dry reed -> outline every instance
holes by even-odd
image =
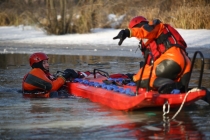
[[[207,11],[210,11],[210,0],[131,0],[77,0],[79,1],[71,0],[62,0],[58,1],[54,0],[41,0],[37,1],[27,0],[6,0],[0,3],[0,26],[21,25],[19,24],[30,25],[36,25],[44,28],[48,34],[54,34],[81,33],[87,33],[93,28],[110,28],[112,23],[113,22],[108,21],[107,16],[110,14],[114,14],[119,17],[124,14],[124,18],[121,24],[118,25],[114,28],[126,28],[130,20],[134,17],[140,15],[144,16],[150,20],[158,18],[164,22],[171,24],[176,28],[191,29],[210,29],[210,13]]]

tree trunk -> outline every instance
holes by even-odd
[[[57,16],[55,7],[54,0],[47,0],[47,9],[48,13],[47,14],[50,25],[49,29],[51,33],[56,34],[57,34],[56,27],[57,29]]]
[[[66,26],[66,0],[60,0],[61,14],[61,25],[62,23],[61,27],[62,25],[61,29],[62,31],[61,30],[62,34],[65,34],[66,32],[66,28],[65,30]]]

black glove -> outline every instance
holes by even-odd
[[[126,30],[121,30],[116,37],[112,38],[115,39],[120,39],[120,42],[119,40],[118,45],[121,45],[123,41],[124,41],[126,37],[130,37],[130,30],[128,29],[124,29]]]
[[[72,78],[77,78],[78,76],[78,74],[72,69],[67,69],[63,72],[65,73],[62,75],[65,79]]]
[[[132,74],[128,73],[126,74],[125,75],[130,79],[131,79],[132,82],[133,80],[133,76],[136,74]]]

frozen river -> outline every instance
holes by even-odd
[[[174,121],[171,121],[167,123],[163,121],[163,116],[162,108],[158,108],[142,109],[130,112],[119,111],[111,109],[107,107],[82,98],[74,97],[59,99],[52,98],[46,99],[26,99],[22,97],[21,90],[21,84],[23,76],[30,70],[28,62],[29,54],[18,52],[18,50],[26,51],[40,51],[49,52],[50,62],[51,66],[50,72],[54,73],[58,70],[63,70],[67,68],[71,68],[82,71],[90,70],[91,71],[95,68],[100,68],[110,73],[123,73],[134,72],[138,71],[140,58],[138,57],[125,57],[119,56],[120,52],[114,55],[114,51],[107,50],[107,56],[93,55],[81,55],[85,52],[78,49],[77,48],[78,54],[74,55],[70,55],[75,50],[60,46],[62,48],[54,52],[52,48],[32,47],[21,46],[16,49],[13,47],[7,47],[6,52],[8,53],[0,54],[0,139],[11,139],[22,140],[29,139],[33,140],[52,139],[106,139],[127,139],[131,140],[142,139],[176,139],[180,140],[191,139],[210,139],[210,131],[209,127],[210,123],[210,106],[199,102],[190,106],[183,108]],[[210,80],[210,74],[209,65],[206,63],[204,76],[202,85],[210,89],[209,78]],[[195,85],[199,75],[199,70],[194,70],[191,86]],[[172,109],[169,114],[169,119],[175,114],[178,109]],[[57,54],[62,49],[67,51],[63,52],[69,54],[69,55]],[[86,53],[91,50],[95,52],[99,52],[99,50],[88,49]],[[133,51],[127,51],[127,55]],[[14,51],[12,55],[10,51]],[[95,54],[91,52],[90,54]]]

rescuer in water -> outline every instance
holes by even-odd
[[[39,52],[36,53],[32,54],[29,59],[30,66],[32,67],[31,71],[27,74],[24,76],[22,86],[23,95],[27,96],[28,95],[35,95],[32,97],[57,97],[59,93],[60,92],[57,92],[65,83],[67,79],[72,78],[77,78],[79,74],[72,69],[66,69],[63,74],[56,77],[51,74],[50,75],[49,68],[48,57],[45,53]]]

